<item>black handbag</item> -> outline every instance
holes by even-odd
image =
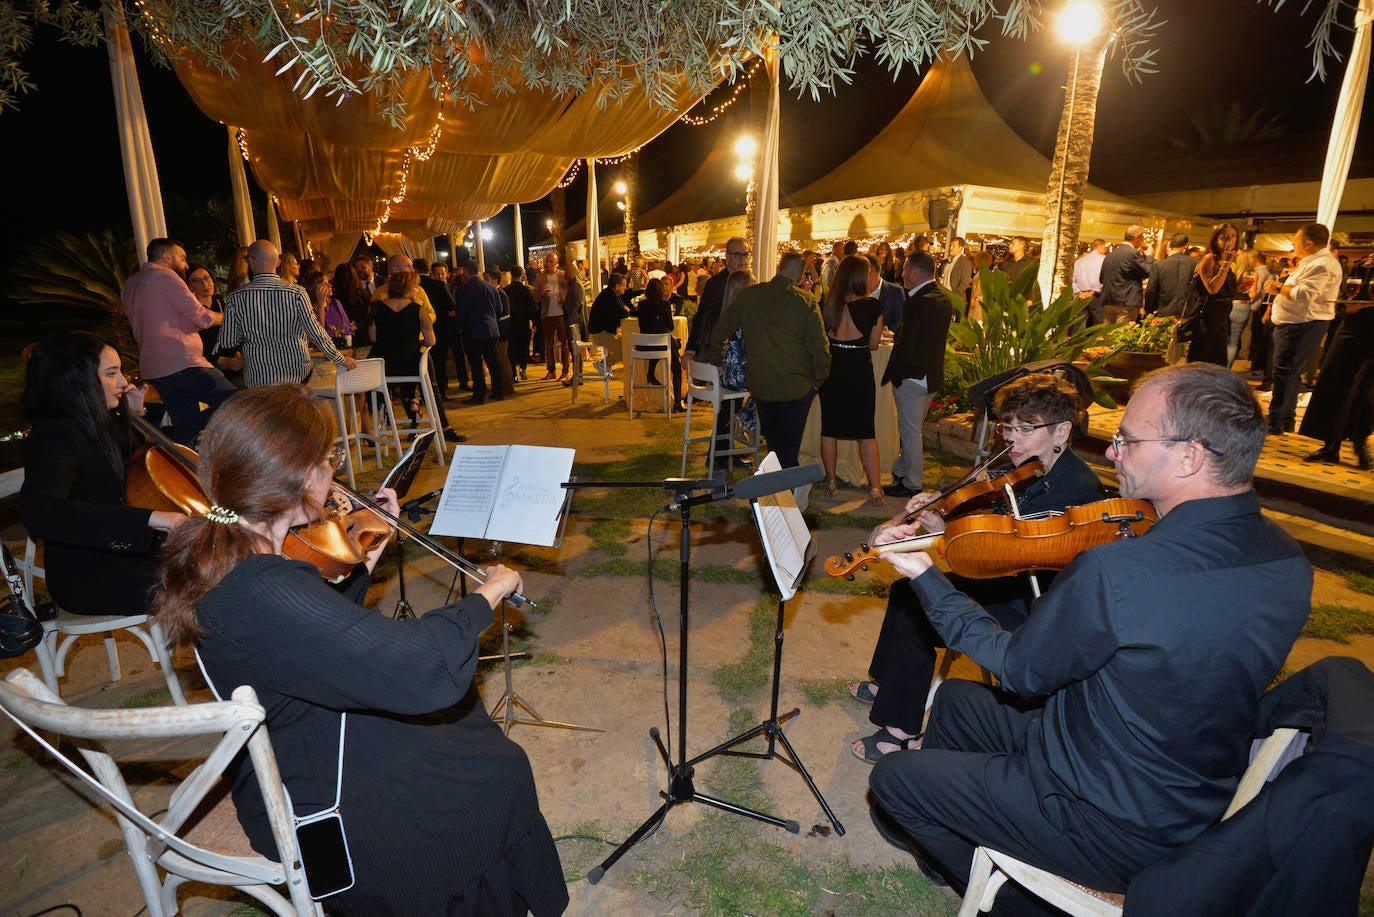
[[[1188,343],[1200,336],[1203,330],[1203,311],[1209,296],[1198,274],[1194,273],[1189,282],[1187,294],[1175,331],[1175,339],[1180,342]]]
[[[8,586],[8,594],[0,598],[0,658],[13,658],[23,655],[38,645],[44,636],[42,626],[26,598],[22,576],[9,548],[0,542],[0,552],[3,562],[3,573]]]

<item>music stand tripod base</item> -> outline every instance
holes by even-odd
[[[503,651],[500,657],[482,657],[503,659],[505,690],[489,712],[491,719],[501,722],[504,734],[508,736],[512,727],[519,724],[584,731],[605,732],[600,728],[549,720],[544,718],[513,689],[511,660],[519,656],[530,657],[526,652],[511,653],[509,643],[510,627],[507,621],[507,603],[503,601],[501,605],[502,612],[501,621]],[[517,706],[527,712],[529,717],[517,715]]]

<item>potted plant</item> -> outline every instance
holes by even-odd
[[[1141,321],[1116,324],[1109,327],[1100,347],[1085,351],[1085,356],[1098,356],[1108,377],[1100,379],[1107,394],[1118,403],[1127,402],[1132,384],[1145,373],[1166,365],[1166,355],[1173,338],[1176,321],[1171,317],[1148,316]]]

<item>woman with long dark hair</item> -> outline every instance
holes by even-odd
[[[332,284],[335,296],[342,304],[344,309],[355,328],[353,342],[355,349],[355,357],[361,359],[367,352],[357,349],[372,342],[366,331],[371,323],[371,298],[351,264],[345,261],[334,269]]]
[[[375,304],[370,332],[374,342],[370,355],[384,359],[386,376],[417,376],[422,342],[431,347],[436,343],[432,323],[414,298],[419,285],[419,274],[412,271],[393,271],[387,278],[386,297]],[[400,400],[412,426],[416,424],[421,405],[415,382],[396,385]]]
[[[880,462],[875,430],[876,388],[871,353],[879,347],[882,327],[882,306],[868,291],[869,260],[851,255],[840,262],[821,310],[831,353],[831,372],[820,388],[821,426],[820,451],[830,497],[838,494],[836,468],[839,439],[857,439],[860,457],[869,486],[869,501],[880,506],[883,501]]]
[[[1209,240],[1208,249],[1197,266],[1195,282],[1201,282],[1208,296],[1202,308],[1202,331],[1190,344],[1187,356],[1188,362],[1209,362],[1221,366],[1228,366],[1227,349],[1230,332],[1230,316],[1238,282],[1232,267],[1238,254],[1239,233],[1232,223],[1222,223],[1214,229]]]
[[[329,587],[314,567],[282,556],[288,528],[320,517],[337,467],[333,420],[301,385],[254,388],[225,403],[201,438],[200,475],[212,511],[189,520],[166,544],[155,602],[156,616],[174,643],[195,644],[209,681],[223,696],[242,684],[252,686],[264,707],[283,781],[299,816],[330,808],[337,795],[356,884],[329,900],[331,914],[560,914],[568,900],[558,855],[540,810],[529,760],[489,717],[473,684],[480,632],[493,622],[493,607],[522,586],[519,574],[499,564],[488,568],[485,582],[463,599],[410,620],[395,620],[359,605],[369,577],[359,576],[346,596]],[[255,849],[279,859],[262,805],[240,758],[232,789],[239,818]],[[383,490],[380,500],[393,515],[397,510],[394,491]],[[369,571],[382,549],[367,558]]]
[[[26,445],[25,477],[19,508],[27,533],[44,542],[46,581],[53,599],[66,611],[79,614],[144,614],[157,565],[156,548],[161,534],[172,530],[187,518],[179,513],[135,508],[125,504],[126,462],[134,447],[128,413],[142,413],[143,390],[129,386],[114,346],[88,332],[73,332],[45,339],[34,349],[28,363],[21,408],[32,426]]]

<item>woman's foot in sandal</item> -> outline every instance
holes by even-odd
[[[868,704],[874,703],[876,699],[879,687],[878,683],[871,681],[861,681],[857,682],[849,683],[848,688],[850,694],[859,701]]]
[[[420,406],[420,402],[418,398],[411,398],[405,403],[404,407],[405,413],[412,427],[416,425],[418,421]]]
[[[826,480],[826,492],[829,497],[837,497],[839,490],[838,484],[836,478],[831,477]]]
[[[884,499],[885,495],[882,488],[870,488],[868,499],[869,504],[880,506],[884,504]]]
[[[899,730],[895,731],[888,727],[883,727],[872,735],[856,740],[850,744],[851,753],[861,760],[874,763],[887,755],[899,751],[920,749],[923,736],[915,735],[909,736]]]

